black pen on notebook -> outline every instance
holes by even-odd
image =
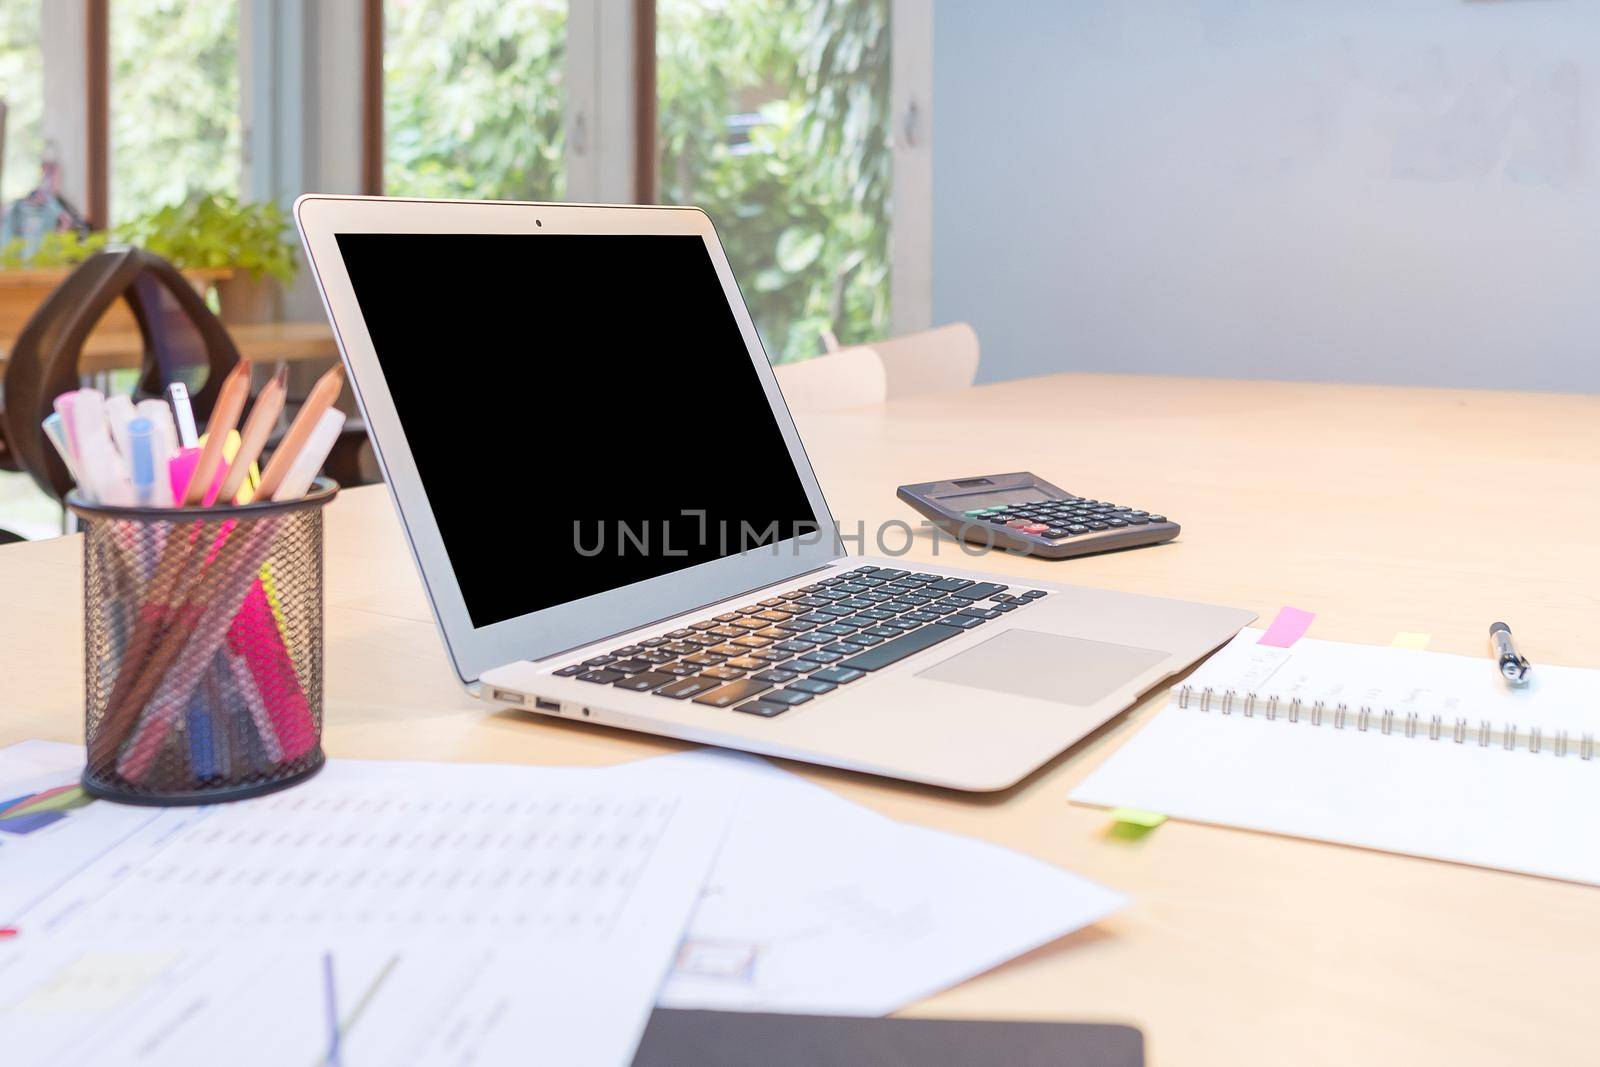
[[[1509,626],[1503,622],[1495,622],[1490,626],[1489,635],[1491,651],[1497,658],[1499,670],[1508,684],[1514,686],[1523,686],[1527,684],[1531,666],[1528,660],[1517,651],[1513,643]]]

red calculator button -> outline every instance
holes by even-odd
[[[1006,523],[1006,527],[1020,530],[1024,530],[1033,524],[1027,520],[1019,519],[1015,519]]]
[[[1029,523],[1021,528],[1023,532],[1034,534],[1040,534],[1046,532],[1048,528],[1046,525],[1038,523]]]

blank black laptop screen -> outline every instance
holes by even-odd
[[[336,239],[474,627],[481,627],[816,530],[812,510],[702,239],[691,235],[340,234]]]

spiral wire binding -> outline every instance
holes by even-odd
[[[1197,689],[1188,683],[1177,688],[1177,706],[1186,709],[1193,705],[1206,714],[1214,710],[1229,716],[1237,706],[1245,718],[1253,718],[1260,707],[1266,720],[1278,721],[1283,701],[1278,694],[1267,694],[1265,698],[1253,690],[1241,694],[1230,687],[1219,691],[1209,686]],[[1508,722],[1498,731],[1489,719],[1479,719],[1475,731],[1466,717],[1455,717],[1449,728],[1449,741],[1462,746],[1475,736],[1478,747],[1488,748],[1497,742],[1507,751],[1517,750],[1520,727]],[[1529,727],[1524,747],[1531,754],[1549,753],[1558,758],[1565,758],[1574,747],[1568,730],[1555,730],[1548,739],[1540,726]],[[1290,697],[1283,719],[1297,725],[1304,715],[1313,727],[1321,727],[1330,714],[1324,700],[1312,700],[1308,712],[1301,697]],[[1582,733],[1575,747],[1579,760],[1593,762],[1596,747],[1593,733]],[[1330,720],[1334,729],[1345,730],[1352,722],[1349,705],[1341,702],[1333,706]],[[1375,710],[1366,704],[1357,707],[1353,720],[1357,732],[1370,732]],[[1407,711],[1402,726],[1404,737],[1415,739],[1422,731],[1422,717],[1417,711]],[[1433,742],[1445,738],[1445,720],[1441,714],[1430,714],[1425,736]],[[1378,716],[1378,731],[1387,736],[1394,731],[1397,715],[1393,709],[1383,707]]]

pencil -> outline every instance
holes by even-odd
[[[272,548],[278,525],[275,519],[258,520],[251,528],[222,548],[216,559],[215,568],[222,576],[212,584],[205,608],[193,610],[188,604],[180,615],[181,625],[172,627],[163,643],[161,679],[117,757],[116,770],[126,780],[138,782],[146,777],[204,671],[224,643],[227,632]]]
[[[224,381],[207,425],[207,439],[185,493],[183,502],[185,506],[201,505],[222,461],[224,448],[229,432],[235,429],[248,397],[250,384],[250,364],[248,360],[240,360]]]
[[[106,720],[93,738],[89,754],[90,767],[103,768],[136,724],[139,714],[177,656],[206,605],[196,602],[196,590],[204,591],[203,580],[215,571],[217,560],[238,524],[234,519],[216,523],[195,521],[176,538],[169,537],[167,547],[140,611],[140,617],[107,706]]]
[[[315,384],[287,433],[264,470],[255,495],[256,500],[271,500],[296,458],[302,450],[324,414],[338,397],[343,385],[343,366],[336,365],[323,375]]]
[[[120,662],[120,669],[106,706],[106,717],[90,740],[88,763],[93,770],[104,766],[120,744],[165,666],[163,637],[169,632],[169,624],[184,605],[200,568],[189,565],[207,524],[197,521],[186,530],[179,528],[172,530],[138,610],[136,622]]]
[[[257,398],[241,433],[241,443],[218,495],[217,502],[225,505],[233,502],[252,464],[256,462],[284,407],[288,369],[286,365],[281,367]]]

